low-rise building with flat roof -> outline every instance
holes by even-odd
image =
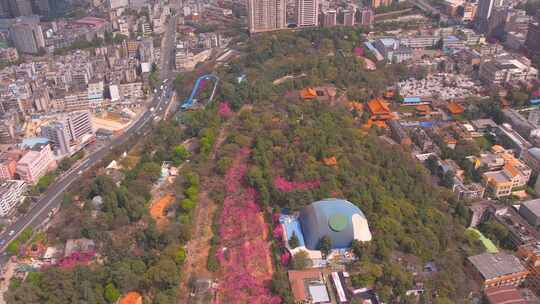
[[[480,67],[479,75],[481,80],[488,85],[501,85],[507,83],[529,82],[536,79],[538,75],[538,70],[532,66],[532,64],[525,57],[513,58],[506,56],[500,56],[500,57],[484,62]]]
[[[525,218],[529,224],[535,227],[536,227],[540,226],[540,199],[532,199],[534,200],[529,200],[524,202],[520,205],[519,212],[519,214]]]
[[[526,267],[530,272],[528,280],[531,284],[537,288],[540,288],[540,242],[531,243],[519,246],[517,251],[517,255],[523,262]]]
[[[501,158],[503,161],[503,166],[499,170],[486,172],[482,174],[484,182],[491,192],[493,196],[498,198],[511,195],[513,189],[525,186],[531,177],[532,172],[531,168],[522,161],[518,159],[509,151],[499,146],[493,146],[495,160],[499,163]]]
[[[320,270],[316,269],[310,269],[308,270],[292,270],[288,272],[289,279],[293,295],[295,302],[310,303],[330,303],[330,298],[326,286],[325,280]]]
[[[513,286],[498,286],[496,287],[490,287],[485,289],[484,293],[488,303],[491,304],[529,304],[530,302],[525,299],[517,288]]]
[[[540,172],[540,148],[536,147],[534,147],[529,149],[524,153],[522,158],[525,163],[534,171],[537,173]]]
[[[536,242],[540,239],[540,231],[531,225],[516,211],[514,207],[500,207],[494,211],[494,219],[501,224],[507,228],[509,232],[508,237],[508,241],[512,246],[517,247],[527,244],[531,243]]]
[[[501,252],[502,253],[485,253],[473,256],[467,258],[468,263],[472,266],[472,274],[475,280],[481,285],[483,289],[496,286],[518,286],[527,278],[529,271],[524,267],[516,256]]]
[[[472,120],[471,123],[477,132],[481,132],[484,133],[489,131],[493,131],[499,126],[491,119],[487,118],[483,118],[483,119]]]

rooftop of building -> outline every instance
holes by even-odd
[[[534,200],[529,200],[522,203],[520,208],[522,208],[524,207],[533,213],[535,216],[540,217],[540,199],[532,199]]]
[[[495,171],[485,172],[483,176],[491,182],[500,183],[512,183],[511,179],[510,178],[506,172],[502,170],[498,170],[500,171]]]
[[[290,283],[294,299],[298,301],[310,300],[310,285],[316,286],[320,286],[323,282],[323,277],[321,271],[317,269],[310,269],[306,270],[290,270],[288,273]],[[317,291],[319,295],[321,292],[320,287]]]
[[[540,231],[532,226],[512,207],[500,207],[496,209],[495,215],[496,219],[508,229],[512,235],[516,238],[518,243],[524,244],[532,242],[540,239]]]
[[[367,105],[370,112],[374,114],[388,114],[390,113],[390,109],[387,102],[377,98],[378,99],[373,99],[369,101]]]
[[[516,287],[512,286],[500,286],[496,287],[490,287],[485,289],[484,292],[489,304],[527,304],[529,303],[522,295]]]
[[[100,27],[107,23],[107,20],[100,18],[89,16],[86,16],[73,22],[76,24],[80,25],[84,25],[94,27]]]
[[[385,47],[389,48],[394,47],[394,45],[398,43],[398,40],[394,38],[390,37],[386,37],[384,38],[380,38],[379,40]]]
[[[540,160],[540,148],[536,147],[532,147],[534,148],[530,148],[528,151],[531,156],[537,160]]]
[[[491,128],[495,128],[498,126],[492,119],[486,118],[482,118],[484,119],[480,119],[472,120],[471,123],[476,129],[484,129],[489,127]]]
[[[23,148],[27,148],[31,149],[35,147],[36,145],[45,144],[49,143],[49,139],[48,139],[44,137],[33,137],[29,138],[26,138],[22,140],[21,147]]]
[[[503,276],[526,271],[525,267],[521,263],[519,259],[516,256],[501,252],[502,253],[485,253],[473,256],[468,257],[468,259],[474,266],[482,276],[485,280],[497,278]]]
[[[454,115],[457,115],[463,113],[465,109],[464,108],[464,107],[455,102],[452,101],[448,103],[447,108],[450,113]]]
[[[0,183],[0,197],[4,196],[4,194],[6,194],[15,190],[15,188],[17,188],[25,184],[25,182],[21,180],[5,180]]]
[[[301,225],[306,247],[312,250],[316,250],[318,243],[322,237],[327,236],[332,240],[332,249],[340,249],[349,248],[353,240],[366,241],[370,241],[372,237],[366,217],[360,209],[350,202],[343,199],[331,198],[315,202],[301,209],[299,218]]]

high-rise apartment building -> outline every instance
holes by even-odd
[[[392,0],[370,0],[370,4],[371,8],[377,8],[381,6],[388,6],[392,4]]]
[[[49,0],[34,0],[34,11],[40,15],[45,16],[49,15],[49,14],[51,11],[51,6],[49,2]],[[55,1],[54,1],[52,2],[57,2]]]
[[[359,21],[360,25],[365,26],[369,26],[373,23],[374,19],[374,11],[366,7],[363,7],[363,8],[359,10],[359,15],[360,19]]]
[[[297,26],[302,27],[318,26],[319,5],[318,0],[296,0],[296,16]]]
[[[530,18],[524,10],[515,9],[511,7],[499,6],[492,9],[491,15],[488,22],[488,27],[487,34],[491,37],[497,38],[501,40],[509,32],[521,32],[526,33],[527,31]]]
[[[56,121],[47,124],[49,125],[42,126],[41,131],[41,135],[49,140],[54,149],[57,153],[61,155],[65,155],[70,154],[71,150],[70,145],[70,137],[68,127],[64,122]]]
[[[29,22],[18,22],[9,27],[9,35],[13,43],[18,51],[25,53],[35,54],[45,47],[45,40],[43,34],[42,29],[39,23]]]
[[[286,0],[248,0],[248,24],[249,32],[253,33],[277,30],[286,28]]]
[[[351,8],[347,10],[344,10],[343,13],[343,22],[345,26],[354,26],[356,21],[355,19],[356,17],[356,10],[355,8]]]
[[[469,22],[474,20],[475,18],[478,6],[474,3],[469,3],[467,2],[463,4],[463,15],[461,19],[462,21],[466,21]]]
[[[327,10],[323,12],[323,18],[322,22],[324,27],[328,27],[335,26],[337,23],[337,14],[336,10]]]
[[[47,138],[58,154],[63,155],[70,154],[75,151],[71,147],[82,144],[87,135],[93,135],[94,133],[91,117],[89,111],[78,111],[76,112],[71,112],[64,117],[47,125],[42,127],[41,131],[41,135]]]
[[[489,24],[489,20],[492,14],[493,9],[502,5],[502,0],[479,0],[478,8],[476,12],[476,27],[479,32],[486,33],[488,30]]]
[[[11,12],[8,0],[0,0],[0,17],[5,18],[10,18],[11,16]]]
[[[70,136],[71,141],[80,141],[84,135],[89,134],[93,134],[93,128],[90,113],[89,111],[81,111],[75,112],[69,114],[66,118],[66,120],[69,126]]]
[[[12,17],[27,16],[29,16],[33,14],[32,5],[31,1],[29,0],[9,0],[9,5]]]
[[[496,7],[492,9],[491,15],[488,21],[487,35],[490,37],[502,37],[504,34],[504,29],[505,25],[509,18],[510,14],[510,7]]]
[[[534,20],[529,23],[529,25],[525,42],[525,46],[530,54],[535,55],[539,55],[540,53],[540,24],[538,21]]]

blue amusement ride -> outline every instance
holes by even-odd
[[[213,87],[211,95],[208,100],[208,103],[212,102],[214,97],[219,80],[217,76],[210,74],[201,76],[197,79],[190,95],[184,102],[181,106],[181,110],[190,110],[196,105],[197,101],[196,96],[199,91],[204,88],[208,80],[213,80]]]

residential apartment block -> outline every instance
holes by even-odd
[[[69,155],[77,151],[85,143],[93,138],[94,132],[90,112],[86,110],[84,111],[71,112],[48,124],[42,127],[41,131],[41,135],[48,139],[56,152],[60,155]]]
[[[277,30],[286,28],[286,1],[282,0],[248,0],[248,24],[249,32],[253,33]]]
[[[337,24],[337,11],[335,10],[327,10],[323,12],[322,26],[327,27],[336,26]]]
[[[298,27],[309,27],[318,26],[319,4],[319,0],[296,0],[296,19]]]
[[[19,180],[7,180],[0,183],[0,217],[4,217],[8,215],[15,206],[24,199],[24,194],[26,190],[26,182]]]
[[[14,179],[16,170],[17,158],[13,153],[5,152],[1,154],[0,155],[0,181]]]

